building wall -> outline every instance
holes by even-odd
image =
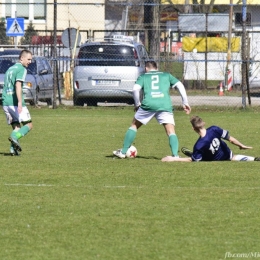
[[[105,30],[105,0],[99,0],[97,5],[96,1],[90,0],[57,0],[57,30],[64,30],[70,27],[75,28],[81,30]],[[46,9],[46,20],[33,20],[25,19],[25,31],[30,21],[32,21],[35,30],[53,30],[54,26],[54,0],[47,0]],[[4,3],[7,1],[5,0],[1,0],[0,9],[0,18],[5,19],[5,15],[6,11]],[[34,9],[33,8],[37,9],[37,5],[32,5],[32,11],[29,11],[31,17]],[[86,41],[87,34],[83,34],[83,41]],[[13,12],[15,8],[12,8],[12,18],[16,17]],[[37,0],[29,0],[35,2],[33,3],[37,3]]]
[[[58,2],[66,4],[57,4],[57,30],[63,30],[69,27],[78,28],[81,30],[104,30],[105,22],[105,5],[89,4],[96,2],[92,0],[75,0],[75,2],[80,4],[69,4],[72,2],[69,0],[65,0],[59,1]],[[54,15],[53,11],[54,9],[52,4],[54,0],[48,0],[47,9],[47,18],[46,25],[47,26],[43,25],[36,28],[42,29],[46,29],[50,30],[53,29],[53,19]],[[102,0],[98,3],[104,3],[104,0]]]

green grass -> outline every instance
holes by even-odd
[[[46,109],[30,109],[33,120],[34,128],[21,142],[23,150],[21,157],[8,157],[9,145],[7,138],[11,128],[5,124],[4,113],[0,114],[2,125],[0,143],[1,150],[0,177],[1,210],[0,217],[0,260],[29,259],[71,260],[88,259],[122,260],[137,259],[157,260],[162,259],[186,259],[198,260],[225,259],[226,252],[235,253],[259,252],[260,236],[259,220],[260,177],[259,162],[162,163],[160,159],[170,153],[167,138],[162,127],[154,120],[139,130],[134,144],[138,150],[138,158],[122,160],[111,157],[113,150],[121,147],[124,135],[131,121],[133,114],[133,108],[82,108],[76,109],[61,107],[56,110]],[[192,112],[201,116],[209,125],[216,124],[228,130],[242,142],[255,148],[242,153],[255,156],[260,155],[259,136],[259,108],[241,110],[237,109],[229,110],[205,111],[197,109]],[[190,126],[189,117],[181,111],[175,111],[176,130],[180,144],[191,148],[197,136]],[[241,153],[236,147],[232,147],[235,154]]]

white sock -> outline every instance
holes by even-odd
[[[232,160],[237,161],[254,161],[255,157],[243,155],[234,155],[232,159]]]

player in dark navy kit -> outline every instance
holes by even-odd
[[[170,156],[167,156],[162,159],[162,161],[168,161],[166,162],[175,161],[189,162],[210,161],[260,161],[260,157],[255,157],[243,155],[234,155],[223,139],[237,146],[241,149],[252,149],[252,147],[246,146],[241,143],[236,139],[234,137],[230,136],[228,131],[221,128],[217,126],[212,126],[206,129],[205,126],[205,122],[201,118],[197,116],[193,116],[190,121],[194,129],[200,136],[193,148],[193,153],[186,148],[182,148],[182,152],[189,157],[185,158],[178,158]]]

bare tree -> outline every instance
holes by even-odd
[[[207,5],[205,4],[205,0],[193,0],[193,12],[196,13],[212,13],[213,8],[215,1],[216,0],[211,0],[209,5]]]
[[[144,24],[147,31],[148,48],[149,54],[153,59],[157,59],[159,58],[160,48],[160,29],[159,25],[160,13],[160,0],[146,0],[144,4]]]

